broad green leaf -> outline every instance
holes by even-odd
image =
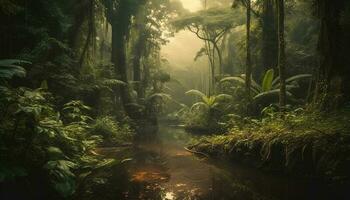
[[[275,70],[271,69],[267,71],[264,76],[262,84],[262,92],[264,92],[268,91],[272,89],[272,84],[274,77],[274,71]]]

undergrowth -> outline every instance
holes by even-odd
[[[225,156],[235,160],[242,161],[268,170],[272,169],[289,173],[294,173],[311,176],[320,177],[337,181],[345,181],[349,179],[350,155],[350,112],[346,111],[334,114],[323,114],[309,113],[301,109],[294,110],[286,113],[282,116],[281,113],[275,112],[272,108],[264,109],[264,117],[259,120],[235,117],[226,125],[229,127],[229,132],[224,135],[207,136],[195,141],[191,141],[190,148],[214,156]]]
[[[111,145],[122,144],[126,142],[132,142],[133,139],[135,135],[134,131],[132,130],[128,124],[122,124],[117,122],[113,117],[109,116],[105,116],[101,117],[98,117],[92,127],[91,133],[95,135],[99,135],[103,137],[104,140],[106,145]]]
[[[118,163],[113,159],[105,159],[94,153],[94,149],[103,142],[104,138],[100,135],[92,134],[93,130],[103,130],[109,132],[113,137],[119,141],[128,139],[132,137],[131,130],[126,127],[120,126],[109,118],[104,118],[98,119],[94,124],[94,120],[89,114],[91,108],[83,104],[83,102],[77,100],[66,103],[61,110],[55,107],[53,103],[54,99],[52,94],[43,89],[38,89],[34,90],[26,88],[20,88],[14,89],[2,87],[0,91],[6,94],[0,97],[0,184],[8,190],[5,192],[18,191],[11,194],[20,194],[22,195],[35,193],[34,197],[26,196],[30,199],[39,199],[37,195],[51,199],[71,197],[75,192],[79,181],[93,172],[103,167]],[[122,130],[124,134],[117,134]]]

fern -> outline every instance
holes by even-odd
[[[31,64],[30,62],[21,60],[12,59],[8,59],[6,60],[0,60],[0,80],[5,81],[10,79],[14,77],[15,76],[21,77],[25,77],[26,75],[26,70],[20,65],[25,64]]]

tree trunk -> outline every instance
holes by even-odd
[[[143,31],[145,31],[142,28],[140,31],[139,29],[139,34],[138,38],[134,47],[133,64],[133,79],[135,83],[135,89],[138,95],[138,98],[142,98],[142,94],[141,79],[141,60],[142,54],[144,47],[144,40],[145,40]]]
[[[90,5],[88,4],[87,4],[85,0],[76,0],[74,4],[74,12],[73,23],[69,30],[68,35],[69,33],[69,42],[68,40],[69,46],[73,49],[77,49],[77,40],[80,33],[82,27],[88,16],[88,12],[86,12],[86,10],[90,10],[88,6]]]
[[[215,58],[215,48],[213,44],[212,51],[212,80],[213,90],[213,94],[217,93],[216,92],[216,83],[215,70],[216,68],[215,63],[216,65]]]
[[[143,98],[144,94],[143,89],[141,83],[141,59],[144,53],[146,44],[147,36],[148,36],[146,32],[146,22],[147,12],[145,5],[140,5],[140,6],[135,17],[135,27],[137,34],[137,38],[134,44],[133,49],[133,77],[135,89],[136,90],[138,99]]]
[[[151,74],[149,67],[150,66],[147,66],[144,62],[143,64],[143,77],[144,77],[142,82],[142,86],[141,89],[142,87],[141,94],[141,98],[144,98],[146,94],[147,87],[149,86],[150,82],[150,72]]]
[[[346,55],[346,53],[342,51],[342,39],[343,33],[341,32],[340,19],[340,15],[344,7],[345,0],[330,1],[324,0],[318,0],[317,2],[319,19],[321,23],[318,48],[320,66],[318,71],[316,88],[314,98],[314,102],[318,105],[320,109],[328,111],[330,110],[337,109],[344,101],[344,97],[346,94],[346,81],[348,74],[345,69],[345,64],[341,55]]]
[[[251,53],[250,36],[251,18],[251,0],[247,0],[246,19],[247,17],[246,26],[246,82],[246,92],[248,97],[252,96],[251,95],[251,76],[252,72],[251,57]]]
[[[94,9],[94,0],[90,0],[89,3],[89,7],[88,30],[88,34],[87,34],[84,46],[80,56],[79,63],[79,68],[81,68],[84,62],[85,57],[88,52],[90,44],[94,44],[93,40],[96,38],[92,37],[95,35],[95,29],[94,22],[95,24]]]
[[[120,80],[126,83],[128,83],[127,77],[127,73],[126,58],[125,38],[124,34],[120,31],[119,26],[121,26],[117,23],[113,23],[112,26],[112,60],[111,60],[114,65],[115,69],[115,72],[118,80]],[[120,94],[122,102],[124,106],[124,107],[129,103],[131,102],[131,98],[128,89],[128,87],[123,85],[119,87]]]
[[[206,41],[205,40],[205,45],[207,56],[208,54],[209,66],[209,95],[213,94],[213,93],[215,86],[215,62],[213,60],[212,52],[210,42]]]
[[[278,64],[280,80],[280,88],[279,101],[280,109],[284,111],[286,104],[286,86],[285,77],[286,79],[285,72],[286,59],[285,56],[285,47],[284,28],[285,24],[284,23],[285,18],[284,7],[284,0],[277,0],[278,16],[278,36],[279,40],[278,57]]]
[[[273,70],[277,71],[278,45],[278,40],[277,36],[278,34],[276,28],[276,24],[274,6],[274,1],[272,0],[264,0],[263,4],[262,25],[262,54],[263,71],[266,71],[270,69],[275,69]]]
[[[218,55],[219,61],[219,73],[220,79],[223,74],[222,63],[222,56],[221,51],[217,44],[218,43],[213,43],[215,49]]]

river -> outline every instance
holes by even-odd
[[[161,126],[159,130],[156,138],[148,141],[141,141],[138,145],[128,152],[128,156],[131,158],[126,165],[126,169],[128,176],[128,185],[122,192],[121,198],[125,199],[176,200],[264,200],[305,200],[316,199],[314,200],[349,199],[346,195],[340,193],[335,189],[331,187],[312,180],[297,178],[290,176],[265,173],[259,170],[227,161],[212,160],[207,158],[194,155],[185,149],[186,144],[191,138],[195,137],[180,128]],[[109,155],[115,155],[112,148]]]

